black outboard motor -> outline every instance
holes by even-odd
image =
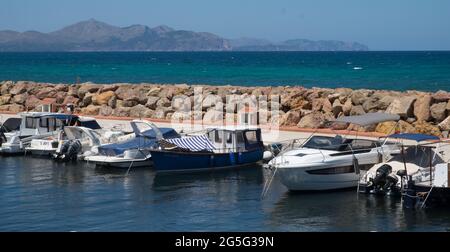
[[[60,151],[55,154],[54,158],[63,161],[73,161],[77,160],[77,156],[80,151],[81,153],[82,147],[82,143],[78,140],[67,140],[61,147]]]
[[[373,185],[376,187],[384,187],[384,186],[386,183],[388,175],[392,172],[392,167],[386,164],[383,165],[377,169],[375,177],[373,180]]]

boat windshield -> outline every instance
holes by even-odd
[[[342,151],[367,150],[377,147],[376,141],[374,141],[363,139],[346,139],[339,135],[334,137],[322,136],[314,136],[307,141],[303,146],[305,148],[326,150],[337,151]]]

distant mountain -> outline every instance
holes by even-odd
[[[231,40],[223,38],[214,34],[205,32],[197,32],[173,29],[167,26],[160,26],[152,28],[142,25],[134,25],[126,27],[117,27],[96,20],[90,19],[63,28],[57,31],[49,33],[42,33],[35,31],[20,32],[12,31],[0,31],[0,52],[15,51],[135,51],[229,51],[233,50],[242,51],[339,51],[368,50],[367,46],[355,42],[329,41],[291,40],[276,44],[266,40],[249,38],[244,38]]]
[[[80,22],[57,31],[49,33],[28,32],[20,33],[12,31],[0,31],[0,51],[225,51],[232,50],[229,41],[218,36],[210,33],[175,30],[166,26],[160,26],[153,28],[141,25],[134,25],[122,28],[111,25],[92,19],[91,20]]]
[[[233,47],[233,50],[240,51],[367,51],[370,49],[365,45],[354,42],[348,42],[329,40],[325,40],[315,41],[303,39],[298,39],[294,40],[289,40],[279,43],[257,44],[252,45],[252,44],[243,45],[238,47]]]

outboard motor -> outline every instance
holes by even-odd
[[[377,169],[375,177],[371,180],[369,184],[371,189],[372,187],[375,191],[376,192],[389,192],[397,184],[398,180],[396,176],[392,174],[391,175],[392,169],[392,167],[386,164],[383,165]]]
[[[61,147],[59,151],[55,154],[54,158],[59,160],[64,161],[76,160],[77,158],[78,153],[82,150],[82,145],[80,141],[78,140],[69,140],[64,143]]]

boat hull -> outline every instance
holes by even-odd
[[[130,166],[135,167],[150,167],[154,164],[151,158],[143,159],[134,159],[136,160],[129,159],[112,157],[98,156],[92,156],[90,157],[86,157],[85,160],[89,163],[93,163],[98,166],[106,167],[121,168],[129,168]]]
[[[307,172],[308,168],[279,168],[277,171],[280,177],[282,183],[291,191],[316,191],[335,190],[351,188],[356,187],[358,183],[359,179],[359,175],[355,173],[331,174],[324,175],[316,174],[310,174]]]
[[[156,172],[191,172],[221,169],[231,169],[250,165],[261,161],[263,157],[263,150],[256,150],[237,153],[209,153],[187,152],[179,152],[159,150],[151,151],[153,161]]]

